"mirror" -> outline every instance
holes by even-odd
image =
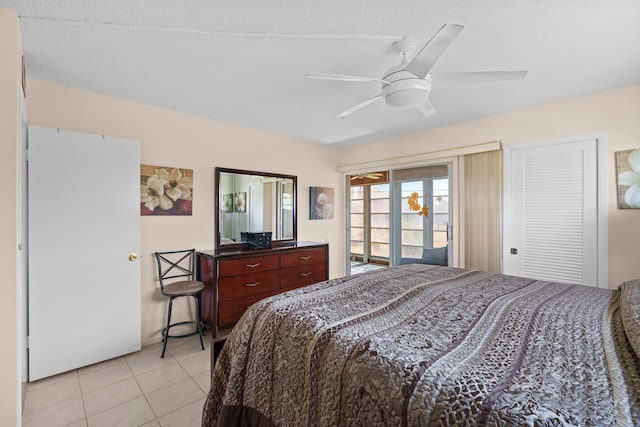
[[[215,212],[218,217],[215,224],[216,247],[246,244],[241,241],[241,232],[272,232],[272,241],[297,240],[296,204],[297,196],[297,176],[215,167]]]

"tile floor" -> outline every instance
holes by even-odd
[[[377,264],[372,264],[356,262],[351,262],[351,273],[352,275],[361,273],[369,271],[377,270],[389,267],[381,265]]]
[[[197,336],[169,341],[164,359],[160,358],[162,343],[144,347],[141,351],[27,384],[22,417],[22,427],[44,427],[67,426],[71,427],[114,426],[120,427],[133,426],[177,426],[181,427],[200,426],[202,410],[210,383],[210,334],[205,335],[205,350],[202,351]]]

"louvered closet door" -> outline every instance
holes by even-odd
[[[597,140],[576,141],[528,148],[514,149],[504,153],[510,157],[504,161],[510,165],[505,172],[505,232],[503,263],[505,273],[528,277],[596,286],[598,282],[597,259],[598,214],[597,197]]]

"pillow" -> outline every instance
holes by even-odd
[[[423,248],[422,258],[422,263],[436,265],[448,266],[448,244],[443,247],[439,248]]]
[[[399,259],[399,265],[412,264],[416,264],[423,263],[421,258],[406,258],[404,257]]]
[[[623,326],[629,342],[637,356],[640,357],[640,280],[622,283],[619,287],[621,292],[620,299],[620,307]]]

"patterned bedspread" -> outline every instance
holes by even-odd
[[[598,289],[453,268],[414,264],[335,279],[265,299],[248,310],[232,332],[212,372],[212,384],[203,411],[203,426],[255,425],[268,426],[558,426],[640,426],[640,281],[624,283],[618,290]]]

